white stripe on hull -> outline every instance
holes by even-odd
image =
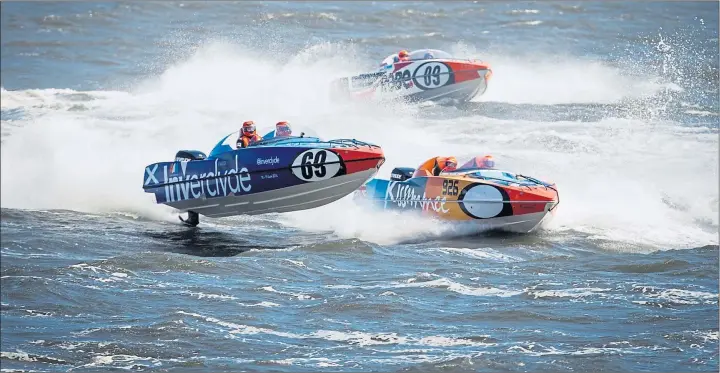
[[[487,87],[484,78],[479,78],[471,80],[453,84],[438,88],[431,89],[421,92],[410,94],[406,96],[411,100],[416,100],[427,101],[445,99],[454,99],[462,101],[469,101],[479,93],[479,91]]]

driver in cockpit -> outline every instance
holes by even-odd
[[[409,60],[409,52],[406,50],[401,50],[398,54],[398,58],[400,62],[404,62]]]
[[[388,57],[382,62],[380,66],[380,70],[391,70],[396,63],[409,61],[409,52],[406,50],[401,50],[398,54],[392,55]]]
[[[292,135],[292,131],[287,121],[281,121],[276,124],[275,135],[275,137],[285,137],[290,136]]]
[[[447,157],[440,156],[429,159],[417,168],[412,177],[429,176],[439,176],[441,172],[454,171],[457,167],[457,161],[456,157],[452,156]]]
[[[483,156],[479,156],[475,157],[461,167],[463,168],[472,168],[491,169],[495,167],[495,163],[492,155],[487,155]]]
[[[240,131],[240,136],[236,142],[236,146],[238,149],[245,148],[254,143],[264,139],[259,135],[256,132],[254,121],[249,120],[244,122]]]

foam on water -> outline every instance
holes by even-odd
[[[680,89],[675,85],[662,83],[655,77],[637,77],[627,76],[616,68],[597,61],[574,60],[569,57],[549,56],[545,59],[539,56],[521,62],[515,57],[488,55],[485,59],[492,62],[491,66],[493,70],[492,89],[488,90],[486,95],[476,97],[473,101],[493,101],[517,104],[610,104],[629,99],[637,99],[651,97],[656,93],[667,88],[672,89]]]
[[[244,46],[218,42],[205,46],[129,92],[78,92],[66,89],[2,91],[2,110],[21,110],[20,116],[2,121],[2,207],[68,209],[93,212],[122,211],[156,219],[175,221],[172,209],[154,204],[152,195],[143,193],[140,184],[145,164],[172,159],[178,148],[207,150],[222,136],[237,129],[242,121],[252,119],[266,128],[283,119],[312,128],[325,138],[352,137],[382,145],[388,160],[378,175],[386,178],[394,166],[415,166],[431,156],[453,154],[461,158],[483,153],[493,153],[502,167],[553,182],[559,185],[561,203],[554,229],[579,231],[590,237],[641,246],[681,248],[717,242],[718,160],[716,131],[686,127],[658,119],[606,117],[596,122],[526,121],[488,118],[481,115],[448,119],[424,118],[422,107],[410,105],[333,103],[326,90],[331,79],[360,72],[369,64],[352,50],[339,54],[332,43],[311,46],[284,62]],[[529,61],[511,56],[490,55],[495,73],[485,100],[517,104],[613,103],[650,96],[669,86],[654,76],[629,75],[602,62],[574,59]],[[440,237],[453,231],[424,219],[392,213],[372,213],[356,208],[349,197],[322,208],[282,215],[280,222],[304,230],[332,231],[338,235],[388,244],[419,237]]]
[[[192,312],[178,311],[178,314],[218,325],[228,329],[229,334],[251,335],[256,334],[268,334],[290,339],[319,339],[328,341],[339,342],[360,346],[395,345],[412,345],[437,347],[442,346],[466,346],[485,347],[493,345],[492,343],[471,340],[466,338],[459,338],[444,336],[404,336],[393,332],[385,333],[374,333],[362,331],[344,330],[346,331],[321,329],[305,334],[283,332],[267,328],[260,328],[222,320],[214,317]]]

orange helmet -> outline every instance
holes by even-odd
[[[444,159],[441,159],[438,165],[442,172],[443,171],[453,171],[457,169],[457,159],[453,156],[449,156],[451,157],[444,157]]]
[[[293,133],[287,121],[281,121],[276,124],[275,136],[289,136]]]
[[[255,128],[254,121],[245,121],[242,126],[242,134],[251,136],[255,134]]]
[[[402,58],[406,58],[409,57],[409,54],[407,50],[402,50],[398,53],[398,57]]]

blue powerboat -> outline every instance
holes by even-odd
[[[352,139],[339,139],[325,141],[317,137],[296,136],[274,137],[270,134],[260,141],[246,148],[235,149],[235,141],[239,135],[238,130],[222,138],[208,154],[195,150],[179,150],[174,161],[153,163],[145,167],[143,187],[144,191],[155,195],[156,203],[168,205],[188,214],[188,219],[179,218],[188,225],[195,226],[199,223],[199,216],[220,217],[294,211],[309,209],[328,204],[351,193],[376,174],[385,159],[380,146]]]

